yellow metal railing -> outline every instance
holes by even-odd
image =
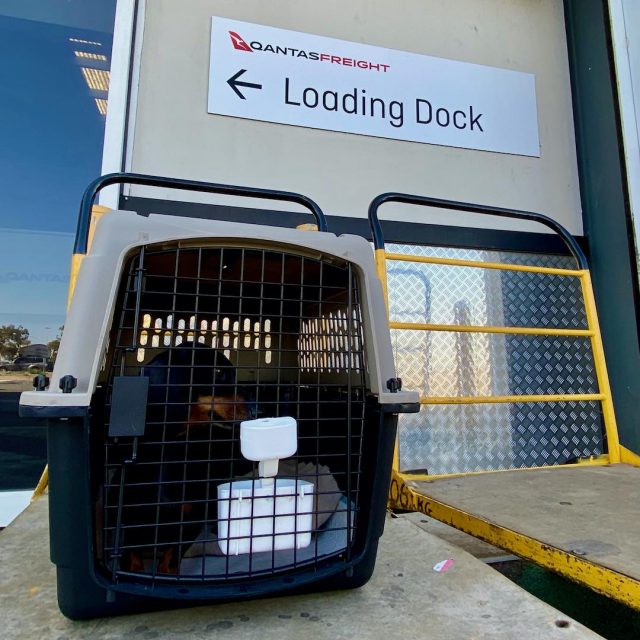
[[[621,461],[621,451],[592,285],[586,259],[579,245],[567,230],[555,220],[539,213],[509,209],[403,193],[392,192],[378,195],[369,205],[368,217],[372,232],[377,267],[388,308],[387,260],[414,263],[542,274],[579,279],[584,303],[587,326],[587,330],[553,329],[532,327],[476,326],[396,322],[390,322],[390,328],[421,331],[515,335],[524,335],[588,337],[592,348],[598,389],[598,393],[503,396],[467,396],[441,397],[423,396],[419,401],[424,405],[447,405],[546,402],[597,401],[601,404],[608,453],[600,458],[599,463],[615,463]],[[407,255],[399,253],[386,252],[382,228],[378,216],[379,207],[390,202],[434,208],[444,211],[464,212],[525,221],[533,221],[549,228],[561,239],[576,260],[578,269],[563,269],[433,257]],[[394,477],[400,475],[397,442],[394,460]]]
[[[586,259],[579,246],[566,230],[548,217],[533,213],[495,208],[398,193],[387,193],[374,198],[368,210],[373,235],[377,268],[389,308],[387,261],[395,261],[542,274],[579,279],[587,328],[579,330],[520,327],[470,326],[398,322],[390,322],[391,329],[476,334],[567,336],[589,338],[594,363],[597,393],[512,396],[421,397],[422,406],[584,401],[599,402],[601,407],[607,454],[578,460],[578,465],[588,474],[587,468],[620,462],[640,467],[640,456],[620,445],[591,279]],[[537,221],[554,230],[561,238],[577,262],[579,269],[558,269],[475,261],[416,256],[385,252],[382,228],[377,217],[377,209],[386,202],[394,202]],[[393,508],[419,512],[536,563],[640,610],[640,583],[634,577],[599,564],[596,558],[584,557],[531,535],[489,517],[480,510],[476,512],[437,497],[437,491],[430,492],[424,484],[438,479],[496,474],[520,474],[550,467],[534,467],[504,470],[487,470],[430,475],[426,472],[402,473],[399,462],[399,442],[397,438],[389,496],[389,505]],[[576,465],[555,465],[558,475],[574,470]]]
[[[463,405],[482,404],[596,401],[601,403],[608,453],[595,461],[591,459],[590,464],[620,463],[620,447],[608,376],[589,271],[585,269],[573,270],[443,258],[417,256],[394,253],[386,253],[385,249],[376,249],[376,263],[388,308],[389,298],[387,276],[387,261],[394,261],[532,273],[578,278],[581,286],[588,329],[563,329],[530,327],[474,326],[389,321],[390,329],[463,333],[587,337],[591,343],[598,387],[598,393],[529,395],[485,396],[420,396],[420,405]],[[406,475],[399,471],[398,443],[396,443],[396,452],[394,458],[394,474],[415,479],[414,474]],[[434,479],[443,476],[427,476],[420,473],[420,479]],[[466,475],[458,473],[453,475]]]

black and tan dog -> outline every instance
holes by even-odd
[[[145,435],[138,440],[136,459],[121,470],[120,537],[120,569],[129,572],[145,572],[153,574],[177,574],[181,557],[206,524],[217,517],[216,486],[235,476],[242,475],[251,469],[251,464],[241,456],[239,440],[239,422],[254,416],[250,404],[238,390],[235,367],[219,350],[197,344],[165,350],[145,365],[142,374],[150,378]]]

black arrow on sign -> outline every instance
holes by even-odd
[[[241,93],[238,87],[244,87],[248,88],[263,89],[261,84],[239,81],[238,78],[243,75],[246,71],[246,69],[242,69],[226,81],[240,99],[246,100],[245,96]]]

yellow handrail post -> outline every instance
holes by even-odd
[[[66,308],[68,311],[71,302],[81,264],[85,254],[72,254],[71,260],[70,275]],[[95,226],[100,217],[111,209],[100,205],[93,205],[90,223],[88,242],[87,247],[90,248],[95,231]],[[48,485],[48,465],[45,466],[40,478],[31,498],[32,501],[44,493]]]
[[[82,261],[86,254],[78,253],[72,254],[71,263],[71,268],[67,302],[67,311],[70,306],[78,275]],[[87,246],[88,250],[90,248],[93,240],[96,225],[98,221],[104,214],[110,210],[109,208],[99,205],[92,205],[91,219],[89,225],[89,230]]]
[[[591,341],[594,358],[594,362],[599,389],[603,397],[601,402],[610,463],[620,463],[620,446],[610,384],[605,359],[604,351],[591,279],[589,271],[585,270],[581,274],[580,278],[584,300],[588,326],[592,331]]]

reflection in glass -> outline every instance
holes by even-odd
[[[19,350],[24,359],[50,358],[64,321],[69,275],[69,267],[79,199],[86,184],[99,175],[106,115],[115,0],[86,0],[80,3],[64,3],[42,0],[37,3],[7,0],[0,5],[0,81],[3,95],[0,104],[0,248],[0,327],[23,327],[29,333]],[[32,371],[11,364],[0,352],[0,527],[3,523],[3,491],[34,488],[46,461],[45,424],[17,417],[19,392],[31,388]]]

